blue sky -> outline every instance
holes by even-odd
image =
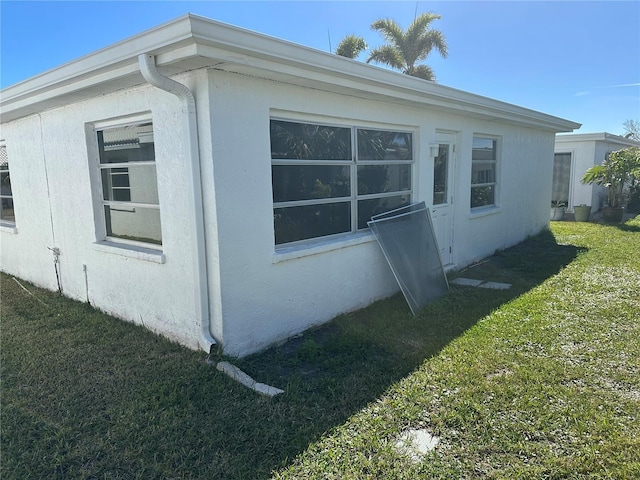
[[[416,12],[435,12],[443,17],[432,25],[443,32],[450,48],[447,60],[435,53],[426,61],[435,71],[439,83],[582,123],[581,132],[624,133],[622,123],[628,119],[640,120],[640,1],[454,1],[279,1],[136,1],[98,1],[46,2],[1,0],[0,4],[1,52],[0,76],[2,88],[16,83],[189,12],[325,51],[335,48],[341,38],[350,33],[362,35],[373,48],[383,41],[369,26],[378,18],[393,18],[405,27],[412,21]]]

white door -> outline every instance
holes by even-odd
[[[432,212],[432,221],[440,252],[443,265],[453,264],[453,185],[455,152],[454,143],[454,135],[448,134],[439,134],[436,139],[438,146],[438,156],[434,158]]]

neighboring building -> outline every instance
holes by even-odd
[[[112,314],[147,327],[192,348],[209,349],[215,338],[230,355],[245,355],[400,290],[366,222],[372,214],[422,199],[430,206],[445,268],[459,268],[548,228],[554,134],[580,127],[576,123],[194,16],[188,15],[3,90],[0,172],[3,176],[1,243],[1,270],[83,301]],[[3,187],[10,168],[10,188]]]
[[[590,167],[601,164],[609,153],[633,146],[640,147],[640,142],[604,132],[605,133],[571,134],[560,134],[556,136],[553,172],[553,183],[551,200],[566,203],[567,211],[573,211],[574,206],[583,204],[592,206],[592,212],[598,211],[606,199],[606,188],[591,184],[586,185],[581,183],[581,178]]]

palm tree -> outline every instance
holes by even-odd
[[[344,37],[340,42],[337,48],[335,53],[338,55],[349,58],[354,59],[362,52],[367,49],[367,45],[363,37],[352,34]]]
[[[435,81],[435,75],[430,67],[419,63],[426,59],[433,49],[437,50],[445,59],[448,53],[446,41],[441,31],[428,28],[433,21],[441,18],[441,16],[433,13],[423,13],[416,17],[406,31],[393,20],[389,19],[381,19],[374,22],[371,28],[381,33],[388,43],[371,51],[367,63],[372,62],[381,63],[402,71],[403,73],[428,80]]]

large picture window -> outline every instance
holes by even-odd
[[[99,154],[99,162],[102,190],[102,203],[107,237],[158,245],[162,244],[160,213],[157,184],[153,129],[151,121],[96,130]]]
[[[472,209],[481,207],[494,206],[496,202],[498,156],[497,151],[498,143],[496,139],[486,137],[474,136],[473,140],[472,155],[471,198],[470,205]]]
[[[8,226],[15,225],[15,220],[13,200],[9,167],[9,161],[5,144],[0,146],[0,200],[1,204],[0,211],[0,222]]]
[[[413,147],[411,132],[359,128],[352,126],[334,126],[272,119],[270,126],[275,238],[276,245],[288,244],[317,238],[356,232],[367,228],[367,223],[374,214],[409,204],[411,200],[411,168],[413,161]]]

